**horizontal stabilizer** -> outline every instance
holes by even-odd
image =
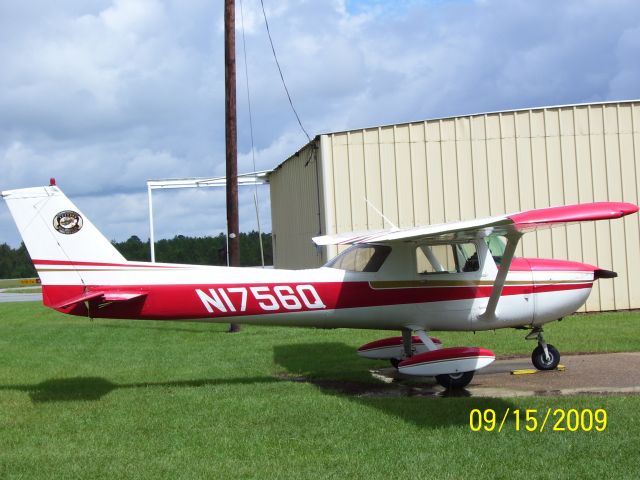
[[[146,296],[148,293],[140,292],[116,292],[94,291],[89,291],[77,296],[73,297],[53,306],[56,309],[62,309],[70,307],[74,305],[88,301],[97,299],[103,302],[123,302]]]

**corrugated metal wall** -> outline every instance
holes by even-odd
[[[549,206],[607,200],[637,203],[640,184],[640,101],[545,108],[457,117],[328,134],[320,137],[320,162],[321,202],[327,212],[322,214],[323,233],[382,228],[385,221],[366,203],[365,198],[394,223],[402,227],[468,219]],[[523,256],[577,260],[616,270],[620,274],[616,280],[598,282],[586,306],[588,311],[640,308],[640,236],[638,214],[623,220],[568,226],[526,235],[517,253]],[[293,227],[298,234],[286,240],[306,249],[294,258],[298,266],[312,266],[322,262],[315,251],[308,246],[310,237],[317,233],[318,207],[311,174],[299,166],[306,161],[302,152],[284,163],[272,177],[272,200],[278,198],[279,178],[289,169],[289,175],[309,184],[310,191],[302,190],[300,218],[283,219],[289,226],[274,222],[274,232],[279,236]],[[272,211],[277,212],[281,205],[272,202]],[[304,233],[300,226],[291,226],[291,220],[304,226]],[[276,253],[280,258],[287,248]]]
[[[321,250],[312,243],[311,238],[318,235],[320,231],[321,219],[318,214],[323,201],[318,174],[319,167],[315,143],[310,143],[272,172],[269,177],[271,201],[274,265],[278,268],[302,268],[324,264]]]

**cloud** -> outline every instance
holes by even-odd
[[[121,240],[135,234],[145,239],[148,234],[145,180],[152,178],[224,175],[224,79],[222,2],[165,0],[63,0],[53,3],[36,0],[28,2],[3,2],[0,6],[0,151],[0,189],[38,185],[55,176],[62,187],[110,238]],[[638,98],[640,42],[640,4],[631,0],[597,1],[569,0],[565,1],[361,0],[264,0],[275,47],[294,103],[309,134],[453,115],[544,105]],[[266,34],[259,0],[243,0],[242,17],[237,2],[238,130],[240,172],[253,170],[240,21],[244,18],[257,170],[274,167],[307,142],[286,99]],[[207,191],[157,193],[158,237],[224,231],[224,194]],[[240,191],[244,229],[254,228],[252,189]],[[0,207],[0,242],[19,243],[5,207]],[[268,194],[261,190],[262,203],[268,204]]]

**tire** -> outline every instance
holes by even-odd
[[[531,356],[533,365],[539,370],[552,370],[556,368],[559,363],[560,359],[560,355],[557,349],[553,345],[547,344],[547,347],[550,358],[548,361],[545,358],[544,349],[539,345],[534,349]]]
[[[435,377],[438,384],[439,384],[447,390],[462,389],[468,385],[473,378],[475,371],[470,371],[468,372],[464,372],[452,374],[446,374],[438,375]]]
[[[390,361],[391,365],[396,369],[398,369],[399,363],[403,360],[401,359],[395,358],[391,358]]]

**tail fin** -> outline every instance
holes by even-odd
[[[69,199],[63,193],[57,186],[47,186],[14,190],[2,192],[2,196],[6,201],[27,249],[36,268],[46,265],[58,265],[75,266],[89,263],[122,263],[127,261]],[[48,284],[46,276],[41,274],[42,285]]]

